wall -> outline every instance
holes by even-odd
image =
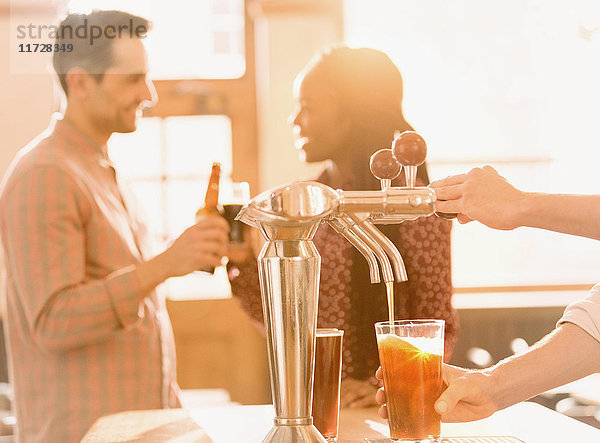
[[[0,143],[0,175],[4,174],[16,152],[40,132],[47,127],[52,112],[57,108],[57,101],[53,88],[53,78],[46,68],[47,59],[42,57],[32,57],[33,69],[40,74],[18,74],[11,67],[10,58],[17,49],[10,38],[10,18],[6,8],[0,7],[0,37],[3,43],[0,47],[0,83],[1,87],[0,96],[0,133],[2,137]],[[42,12],[36,14],[31,10],[26,10],[27,20],[34,19],[42,23],[54,23],[53,15],[50,11]],[[18,19],[20,13],[13,11],[13,18]]]

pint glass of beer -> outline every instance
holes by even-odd
[[[312,411],[313,421],[315,426],[328,442],[337,442],[339,416],[342,351],[342,342],[344,331],[336,329],[317,329],[315,355],[314,381]]]
[[[233,243],[243,243],[243,222],[235,220],[235,218],[241,209],[250,199],[250,195],[249,184],[246,182],[236,182],[226,183],[228,182],[222,184],[222,190],[219,197],[219,202],[223,209],[222,215],[227,221],[230,227],[229,237],[229,241]]]
[[[444,339],[444,320],[400,320],[392,322],[380,322],[375,324],[380,362],[383,372],[384,383],[387,399],[388,417],[391,439],[397,442],[440,442],[440,417],[434,409],[434,403],[442,391],[442,371]]]

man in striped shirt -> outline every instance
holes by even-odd
[[[182,233],[167,250],[152,258],[148,257],[143,226],[119,186],[115,169],[107,154],[106,142],[113,132],[134,132],[141,107],[155,100],[155,92],[147,74],[146,54],[141,40],[150,25],[145,19],[117,11],[95,11],[87,15],[69,15],[57,30],[58,43],[73,43],[73,52],[54,52],[54,66],[67,97],[67,106],[63,118],[54,120],[48,130],[19,152],[3,182],[0,198],[0,230],[7,269],[7,291],[4,323],[7,340],[10,377],[14,388],[18,441],[53,442],[78,441],[98,417],[123,410],[173,407],[179,405],[175,372],[174,341],[164,301],[157,296],[154,288],[169,277],[183,275],[203,267],[219,265],[227,244],[228,224],[220,217],[205,217]],[[60,31],[79,26],[100,27],[104,37],[84,40]]]

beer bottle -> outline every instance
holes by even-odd
[[[221,164],[215,161],[212,165],[211,172],[204,200],[204,205],[200,207],[196,213],[196,221],[200,216],[207,215],[222,215],[222,209],[219,205],[219,186],[221,170]],[[214,273],[214,267],[208,266],[201,269],[200,270],[205,272]]]

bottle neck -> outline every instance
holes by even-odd
[[[207,208],[215,208],[218,206],[219,192],[219,185],[218,181],[211,181],[208,185],[207,191],[205,196],[204,205]]]
[[[216,164],[213,164],[204,202],[204,207],[207,209],[215,209],[218,207],[219,195],[220,168],[220,165]]]

